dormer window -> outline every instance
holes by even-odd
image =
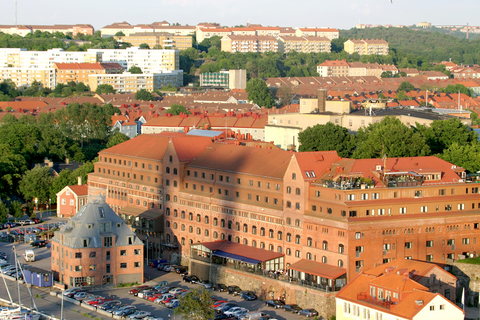
[[[101,207],[100,206],[99,211],[100,218],[105,218],[105,213],[103,208]]]

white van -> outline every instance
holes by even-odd
[[[240,318],[243,320],[252,320],[259,319],[259,318],[268,316],[268,314],[261,312],[248,312],[243,316]]]
[[[34,252],[33,250],[25,250],[24,257],[25,261],[28,262],[33,262],[35,261],[35,257]]]

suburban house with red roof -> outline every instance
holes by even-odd
[[[56,194],[57,198],[57,216],[67,218],[73,217],[87,202],[88,196],[88,184],[82,184],[82,180],[81,177],[78,177],[78,184],[64,187],[63,189]]]
[[[336,319],[342,320],[353,319],[424,319],[451,320],[449,319],[462,320],[466,313],[455,304],[455,299],[450,300],[439,293],[432,292],[425,286],[416,281],[416,274],[412,272],[412,267],[401,269],[386,265],[375,268],[384,270],[380,273],[367,271],[361,273],[356,277],[336,295]],[[441,282],[441,278],[437,279],[433,278]]]

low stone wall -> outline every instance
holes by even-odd
[[[304,308],[315,308],[323,318],[329,318],[335,314],[335,293],[331,292],[329,293],[301,286],[295,284],[277,280],[220,266],[212,264],[210,270],[210,281],[213,283],[222,283],[226,285],[237,285],[244,290],[254,291],[261,300],[285,298],[285,303],[290,304],[297,304]]]
[[[480,286],[480,265],[471,264],[456,262],[452,262],[450,272],[457,277],[457,302],[461,302],[462,292],[463,294],[463,288],[465,288],[465,304],[468,306],[476,306],[478,305]]]

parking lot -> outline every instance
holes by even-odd
[[[119,300],[124,304],[134,305],[139,310],[151,312],[153,316],[165,319],[182,319],[173,315],[173,310],[168,308],[163,305],[158,305],[146,300],[131,295],[127,292],[132,288],[111,288],[100,289],[92,293],[113,299]],[[60,299],[55,297],[50,296],[49,291],[57,289],[45,288],[33,288],[33,302],[30,296],[25,285],[19,285],[21,302],[29,308],[35,302],[39,310],[56,317],[60,318]],[[23,259],[22,254],[28,249],[33,249],[28,243],[10,243],[0,242],[0,251],[7,253],[7,258],[10,263],[14,263],[14,252],[12,248],[14,246],[17,253],[17,258],[23,263],[47,270],[51,270],[50,261],[50,253],[48,248],[33,248],[35,255],[35,262],[30,262],[26,263]],[[280,320],[301,319],[302,317],[287,312],[280,309],[275,309],[265,306],[265,302],[260,300],[249,301],[245,301],[239,297],[230,295],[224,292],[218,292],[214,291],[212,296],[221,300],[230,301],[251,311],[262,311]],[[184,283],[181,276],[175,273],[160,271],[154,268],[147,266],[145,270],[146,285],[155,285],[162,281],[166,281],[172,286],[190,289],[200,287],[196,284]],[[64,319],[79,319],[89,317],[101,319],[110,319],[95,312],[65,302],[64,315]],[[6,282],[10,290],[10,293],[15,303],[18,303],[18,292],[15,282],[8,280]],[[3,281],[0,280],[0,297],[6,300],[10,300],[4,287]],[[50,221],[60,221],[52,218]]]

